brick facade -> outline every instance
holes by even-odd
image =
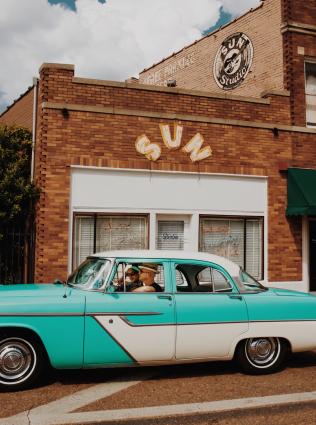
[[[213,76],[213,65],[216,53],[222,43],[229,35],[240,32],[245,33],[253,43],[254,55],[251,69],[243,83],[238,87],[232,90],[230,94],[258,97],[266,90],[283,90],[284,86],[283,75],[282,36],[280,31],[281,23],[281,0],[265,0],[261,5],[247,13],[238,19],[217,30],[154,66],[140,73],[140,83],[159,85],[166,85],[168,79],[175,79],[178,86],[190,89],[205,90],[217,93],[224,92],[216,83]]]
[[[285,171],[288,166],[316,168],[316,131],[305,127],[304,61],[306,57],[316,57],[314,45],[316,29],[306,29],[306,25],[316,25],[314,1],[298,10],[294,1],[266,0],[262,5],[230,24],[141,74],[140,83],[152,72],[160,70],[196,49],[196,58],[192,67],[188,66],[177,74],[177,87],[169,88],[159,86],[86,79],[75,77],[73,65],[44,64],[41,68],[39,80],[35,167],[36,182],[41,187],[41,196],[37,208],[36,259],[36,281],[48,282],[57,277],[64,278],[67,272],[69,230],[71,165],[152,170],[268,176],[268,274],[265,279],[271,281],[302,281],[302,218],[286,217],[287,195],[287,176]],[[246,33],[253,41],[255,53],[252,71],[239,88],[224,93],[212,80],[210,70],[212,58],[221,42],[228,34],[238,31]],[[188,140],[198,132],[202,133],[206,144],[212,146],[212,156],[200,162],[192,163],[187,154],[180,150],[172,151],[163,146],[159,129],[160,123],[184,125],[183,139]],[[145,133],[153,143],[162,146],[162,155],[157,162],[149,161],[135,150],[136,138]],[[300,19],[302,24],[299,30],[290,23]]]
[[[18,125],[26,128],[30,131],[32,131],[33,115],[34,90],[32,86],[31,88],[26,91],[16,102],[0,115],[0,124],[3,123],[9,125]]]
[[[292,134],[289,111],[290,97],[286,94],[270,95],[265,99],[205,97],[183,90],[178,92],[171,89],[156,89],[144,86],[73,78],[73,68],[46,64],[40,71],[39,97],[42,106],[38,127],[36,166],[37,181],[43,191],[38,206],[36,276],[38,281],[49,281],[58,276],[65,276],[68,254],[69,203],[70,165],[85,165],[103,167],[221,173],[269,176],[269,279],[299,280],[301,276],[301,243],[300,222],[285,219],[286,199],[286,177],[279,172],[279,162],[284,161],[288,163],[292,161]],[[161,143],[159,123],[180,124],[184,126],[183,138],[188,140],[197,132],[201,132],[207,144],[212,147],[213,155],[200,163],[192,163],[183,151],[175,152],[162,148],[162,155],[156,163],[150,162],[135,150],[135,141],[139,135],[145,132],[152,142]],[[280,128],[278,137],[272,132],[274,126]]]

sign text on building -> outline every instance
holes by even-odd
[[[174,77],[178,71],[189,67],[194,63],[195,59],[194,52],[193,52],[184,56],[179,59],[173,61],[164,67],[154,72],[150,73],[146,76],[142,82],[144,84],[154,85],[167,86],[168,80]]]
[[[185,145],[181,150],[189,154],[192,162],[197,162],[212,156],[212,150],[210,146],[206,146],[202,148],[204,142],[204,138],[200,133],[196,133]],[[177,124],[174,125],[174,133],[172,138],[170,128],[168,124],[160,124],[159,126],[164,145],[170,150],[176,150],[181,148],[183,127]],[[146,134],[143,134],[138,137],[135,143],[136,150],[148,159],[152,161],[157,161],[161,154],[161,147],[157,144],[150,141]]]
[[[218,50],[214,61],[213,70],[213,74],[216,82],[219,87],[225,90],[233,89],[240,85],[247,75],[252,64],[253,54],[253,48],[251,40],[243,33],[235,33],[225,39],[222,43]]]

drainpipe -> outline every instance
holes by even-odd
[[[33,94],[33,105],[32,128],[32,140],[31,163],[31,172],[30,178],[32,184],[34,180],[35,154],[35,145],[36,137],[37,117],[38,95],[38,78],[34,77],[33,80],[34,93]],[[28,215],[25,226],[24,247],[25,256],[24,257],[24,266],[23,270],[24,274],[23,279],[24,283],[28,283],[31,275],[30,271],[33,267],[30,263],[30,259],[34,254],[31,253],[31,249],[35,250],[30,243],[26,235],[29,233],[31,225],[30,222],[30,218]]]
[[[35,148],[36,134],[37,118],[37,114],[38,94],[38,78],[34,77],[33,80],[34,91],[33,100],[33,109],[32,130],[32,144],[31,165],[31,182],[33,182],[34,178],[35,155]]]

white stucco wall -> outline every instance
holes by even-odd
[[[151,172],[147,170],[128,170],[85,167],[72,167],[71,178],[71,195],[69,216],[70,220],[69,234],[72,235],[73,213],[77,212],[116,213],[145,213],[149,215],[149,248],[155,250],[157,225],[157,219],[176,220],[183,219],[185,223],[184,250],[197,251],[199,244],[199,216],[203,214],[221,216],[260,216],[264,218],[264,275],[267,276],[267,182],[266,177],[232,175],[167,172]],[[72,253],[72,238],[69,239],[69,253]],[[69,270],[71,267],[71,255],[69,255]]]

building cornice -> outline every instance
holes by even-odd
[[[316,25],[312,25],[303,23],[300,23],[292,21],[287,21],[289,22],[284,22],[281,26],[281,33],[283,34],[287,32],[293,32],[302,34],[306,34],[314,36],[316,36]]]
[[[213,118],[205,116],[180,114],[146,111],[113,107],[101,107],[75,104],[43,102],[41,107],[44,109],[64,110],[80,112],[89,112],[94,113],[127,116],[133,116],[145,118],[164,119],[170,120],[187,121],[212,124],[254,128],[301,133],[316,134],[316,129],[312,129],[304,127],[284,125],[277,123],[269,123],[253,121],[238,120],[218,118]]]
[[[67,70],[74,71],[74,66],[73,64],[69,64],[51,63],[43,63],[39,69],[39,73],[40,72],[44,69],[50,68],[53,69],[63,69]]]
[[[200,97],[230,100],[260,104],[270,104],[270,100],[266,99],[226,94],[214,93],[210,92],[186,89],[178,88],[172,88],[163,86],[159,86],[140,84],[136,83],[136,84],[124,82],[120,82],[107,80],[87,79],[88,78],[73,77],[72,82],[76,84],[95,85],[100,86],[120,88],[124,88],[147,91],[167,93],[169,94],[184,95]]]

